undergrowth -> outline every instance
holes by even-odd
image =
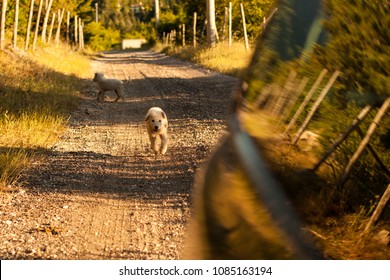
[[[36,153],[43,149],[49,148],[58,138],[64,130],[71,112],[78,106],[78,93],[80,89],[82,79],[92,76],[88,59],[81,54],[66,50],[64,46],[53,48],[49,47],[45,48],[40,47],[33,53],[26,53],[19,50],[6,49],[4,52],[0,52],[0,176],[0,190],[16,183],[20,173]]]

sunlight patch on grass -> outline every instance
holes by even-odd
[[[162,52],[172,55],[181,59],[193,62],[211,69],[228,75],[239,76],[245,70],[249,63],[252,55],[252,49],[246,50],[244,43],[238,42],[234,42],[231,47],[226,43],[222,42],[210,48],[208,47],[195,47],[191,46],[179,47],[172,47],[159,44],[154,48],[155,51]]]
[[[21,170],[26,167],[32,158],[43,149],[50,148],[59,138],[66,128],[67,122],[72,111],[76,109],[79,101],[79,93],[83,85],[83,80],[91,77],[92,74],[89,59],[81,54],[69,51],[63,46],[56,47],[39,48],[33,53],[14,52],[10,51],[0,53],[0,129],[1,133],[0,138],[0,186],[8,186],[16,183],[20,175]]]

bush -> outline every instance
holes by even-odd
[[[95,51],[101,51],[108,50],[121,43],[121,38],[119,30],[114,30],[110,28],[104,28],[100,23],[92,22],[85,26],[84,36],[90,48]]]

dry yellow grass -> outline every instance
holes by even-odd
[[[182,47],[177,47],[166,46],[162,44],[158,44],[155,48],[155,51],[161,52],[161,51],[180,58],[194,62],[198,64],[225,74],[236,76],[238,76],[245,70],[249,63],[251,58],[253,49],[248,50],[247,51],[243,42],[234,42],[231,47],[225,42],[217,43],[213,48],[199,46],[199,47],[188,46]]]
[[[16,183],[20,173],[37,151],[48,148],[58,139],[65,127],[71,111],[77,107],[78,101],[78,93],[82,79],[91,77],[92,73],[90,67],[88,58],[81,54],[68,51],[63,45],[56,48],[37,48],[36,52],[28,54],[20,52],[5,51],[0,53],[0,132],[0,189]]]

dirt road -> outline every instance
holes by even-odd
[[[127,85],[125,102],[114,103],[114,94],[108,94],[104,104],[95,102],[97,87],[90,80],[83,95],[80,107],[70,120],[70,126],[61,139],[47,154],[45,158],[34,163],[33,167],[25,172],[22,179],[23,184],[20,191],[4,196],[0,208],[1,240],[0,249],[0,259],[179,259],[191,207],[191,196],[195,174],[214,146],[223,130],[231,91],[237,82],[234,78],[211,72],[194,65],[148,51],[136,52],[108,52],[92,62],[93,70],[105,73],[107,77],[122,79],[132,78]],[[151,106],[161,106],[168,115],[170,139],[167,155],[156,158],[149,146],[149,141],[144,124],[144,116]]]

